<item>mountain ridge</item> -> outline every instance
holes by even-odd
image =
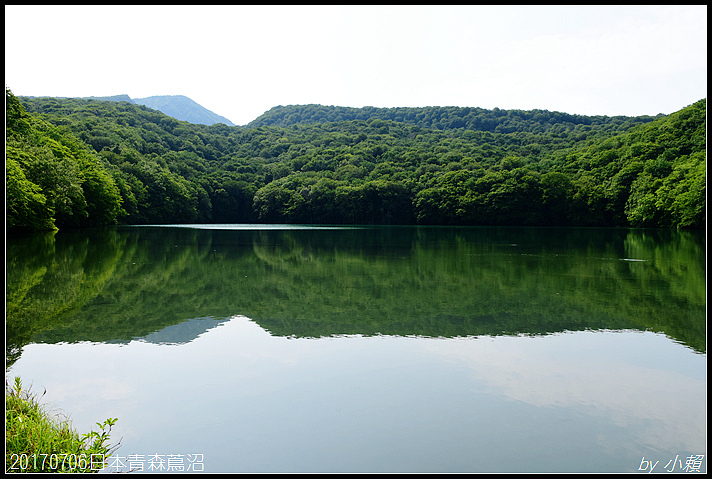
[[[647,123],[666,114],[630,116],[582,115],[542,109],[530,110],[445,106],[411,107],[354,107],[314,104],[276,105],[243,126],[236,125],[228,119],[211,111],[184,95],[159,95],[133,99],[127,94],[107,96],[74,97],[79,99],[128,103],[147,107],[158,111],[178,120],[209,126],[220,123],[233,127],[252,129],[265,126],[280,127],[359,120],[388,120],[440,130],[458,129],[504,133],[527,131],[531,133],[542,133],[557,125],[566,125],[567,129],[578,127],[599,127],[604,123],[615,123],[618,128],[624,129],[638,123]],[[50,98],[66,99],[71,97],[46,97]]]
[[[221,123],[231,126],[237,126],[228,119],[209,110],[188,97],[183,95],[159,95],[132,100],[136,104],[143,105],[156,110],[180,120],[189,121],[190,123],[210,125]]]
[[[667,115],[659,114],[655,116],[643,115],[633,117],[625,116],[583,115],[538,109],[530,110],[444,106],[412,107],[393,107],[387,108],[370,106],[360,107],[329,106],[317,104],[306,104],[302,105],[275,106],[247,124],[245,128],[258,128],[264,126],[287,127],[299,124],[313,124],[359,120],[365,121],[372,120],[396,121],[421,127],[443,130],[459,129],[503,133],[525,132],[542,133],[557,125],[564,125],[570,129],[577,127],[599,127],[605,124],[611,124],[631,126],[635,123],[646,123]]]
[[[178,120],[185,121],[195,124],[211,125],[219,123],[222,123],[228,126],[237,126],[228,119],[209,110],[188,97],[183,95],[162,95],[133,99],[127,94],[119,94],[110,96],[68,97],[45,97],[61,99],[74,98],[89,100],[119,102],[127,102],[131,104],[140,105],[159,111]],[[44,97],[27,97],[30,98],[46,98]]]

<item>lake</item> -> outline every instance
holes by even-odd
[[[132,469],[219,472],[614,472],[706,470],[706,289],[705,232],[644,229],[473,227],[321,227],[277,225],[179,225],[103,228],[6,238],[6,379],[18,376],[48,403],[68,414],[79,432],[86,432],[108,417],[119,418],[111,433],[112,443],[122,440],[105,473]]]

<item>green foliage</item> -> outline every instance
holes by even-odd
[[[118,448],[118,444],[113,446],[108,443],[111,429],[118,419],[110,418],[97,425],[102,432],[92,431],[81,436],[72,428],[69,420],[63,418],[58,414],[48,412],[45,406],[41,405],[38,398],[23,386],[19,377],[15,377],[12,385],[6,384],[5,398],[6,416],[6,472],[57,472],[86,473],[97,472],[103,467],[105,458]]]
[[[47,206],[47,199],[40,186],[28,180],[19,162],[14,159],[22,153],[13,146],[6,146],[6,191],[7,195],[6,218],[8,228],[24,226],[37,230],[50,230],[55,228],[52,209]]]
[[[706,103],[704,99],[674,114],[656,117],[590,117],[538,110],[529,111],[446,107],[410,108],[348,108],[313,105],[276,107],[245,127],[192,125],[136,104],[83,99],[22,98],[30,114],[13,114],[12,131],[16,137],[38,122],[55,124],[55,133],[75,138],[89,146],[71,162],[56,160],[68,156],[52,141],[25,144],[11,151],[12,158],[26,175],[14,177],[13,215],[26,215],[27,219],[12,218],[11,224],[41,225],[48,213],[63,224],[85,224],[94,217],[105,223],[150,224],[217,222],[405,224],[644,226],[698,228],[705,227]],[[76,140],[60,144],[76,149]],[[15,103],[7,111],[20,111]]]
[[[62,133],[54,126],[29,114],[10,91],[6,88],[7,118],[6,145],[6,174],[8,190],[8,208],[6,214],[8,227],[24,227],[32,229],[52,229],[58,226],[83,226],[101,224],[115,224],[123,213],[120,193],[113,178],[99,158],[91,154],[86,146],[68,133]]]
[[[651,121],[653,117],[645,116],[635,118],[574,115],[544,110],[534,110],[528,111],[473,108],[466,107],[384,108],[367,107],[359,108],[312,105],[276,106],[246,125],[251,128],[266,126],[288,127],[299,124],[316,124],[357,120],[370,121],[380,128],[388,131],[388,121],[416,125],[423,128],[443,130],[460,129],[498,133],[541,133],[586,135],[599,128],[623,131],[634,125]]]
[[[577,191],[574,196],[578,203],[589,216],[590,224],[617,226],[621,225],[665,227],[703,228],[706,221],[705,211],[706,125],[706,100],[700,101],[663,119],[631,129],[628,133],[574,152],[567,157],[568,164],[562,171],[572,174]]]

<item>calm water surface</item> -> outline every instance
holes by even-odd
[[[7,239],[6,377],[19,376],[36,391],[48,390],[43,400],[68,413],[81,433],[109,417],[119,418],[111,436],[122,443],[106,471],[128,471],[129,457],[147,472],[159,456],[176,468],[223,472],[634,472],[657,462],[654,472],[680,471],[690,456],[705,455],[699,470],[706,471],[706,313],[704,233],[651,230],[563,228],[438,228],[404,227],[332,228],[252,225],[196,225],[188,227],[118,227]]]

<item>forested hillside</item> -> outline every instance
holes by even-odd
[[[705,219],[706,99],[670,115],[655,117],[589,117],[553,112],[444,107],[379,109],[358,109],[312,105],[274,108],[245,127],[209,126],[181,122],[154,110],[126,102],[20,97],[21,106],[8,90],[8,147],[8,162],[22,187],[11,191],[8,165],[8,203],[25,205],[23,209],[8,210],[8,225],[38,226],[36,210],[58,227],[100,222],[138,224],[249,222],[334,224],[580,225],[599,226],[704,227]],[[60,184],[38,178],[38,134],[22,126],[27,123],[40,132],[51,131],[74,143],[90,160],[68,162],[67,157],[55,153],[45,160],[63,171],[90,165],[106,179],[105,187],[119,197],[110,213],[95,206],[66,211],[38,196],[53,197]],[[75,191],[89,191],[92,184],[79,174]]]
[[[114,180],[103,163],[87,145],[47,122],[27,113],[17,99],[9,91],[6,95],[6,224],[8,228],[23,227],[36,230],[55,229],[57,225],[70,226],[82,226],[116,223],[124,212],[120,207],[121,197]]]
[[[581,135],[591,131],[622,132],[637,124],[648,122],[655,118],[649,116],[631,117],[582,116],[543,110],[509,110],[455,107],[389,108],[364,107],[360,108],[312,105],[276,106],[251,122],[247,126],[253,128],[263,126],[278,126],[285,127],[297,124],[313,124],[330,122],[375,119],[395,121],[438,130],[457,129],[488,131],[494,133],[544,133],[548,132]]]

